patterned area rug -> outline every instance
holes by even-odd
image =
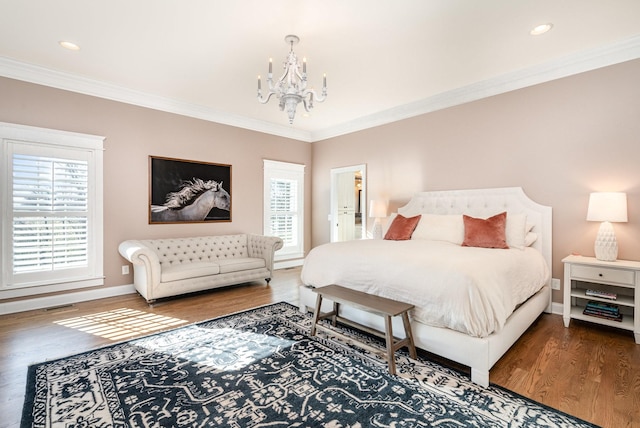
[[[288,303],[279,303],[106,347],[67,358],[38,364],[29,368],[26,398],[22,422],[22,427],[238,427],[462,427],[593,427],[587,423],[496,387],[478,388],[465,376],[423,359],[413,360],[401,351],[397,358],[397,376],[388,375],[385,361],[378,356],[334,339],[323,333],[311,339],[307,336],[312,318]],[[351,329],[341,328],[345,333],[384,351],[384,343],[375,338]]]

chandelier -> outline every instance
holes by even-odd
[[[323,102],[326,98],[327,93],[326,82],[326,73],[323,77],[323,82],[322,93],[320,96],[312,89],[307,89],[306,57],[303,59],[302,68],[302,72],[300,72],[300,67],[293,46],[299,42],[299,37],[292,35],[285,36],[285,42],[289,44],[291,48],[286,60],[283,65],[284,70],[283,74],[274,85],[272,70],[272,58],[269,59],[269,65],[267,81],[269,86],[267,95],[263,98],[261,87],[261,77],[258,75],[258,88],[257,95],[259,103],[266,104],[274,93],[279,100],[279,105],[281,112],[286,109],[289,119],[289,123],[292,124],[296,113],[297,106],[301,101],[305,109],[308,113],[313,107],[314,101]]]

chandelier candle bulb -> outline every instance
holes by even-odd
[[[303,58],[303,73],[307,74],[306,73],[306,58]]]
[[[271,76],[272,73],[272,58],[269,58],[269,71],[268,71]]]
[[[262,90],[261,89],[261,77],[262,76],[258,75],[258,91]]]

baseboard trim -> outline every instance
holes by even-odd
[[[0,303],[0,315],[8,314],[46,308],[66,305],[93,300],[135,293],[136,292],[133,284],[119,286],[105,287],[96,289],[50,296],[33,298],[2,303]]]
[[[563,314],[563,303],[552,302],[551,312],[552,314],[561,315]]]

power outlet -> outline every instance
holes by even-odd
[[[554,278],[552,278],[551,281],[551,288],[554,290],[560,290],[561,286],[560,279]]]
[[[122,268],[122,275],[128,275],[129,273],[129,265],[123,265]]]

